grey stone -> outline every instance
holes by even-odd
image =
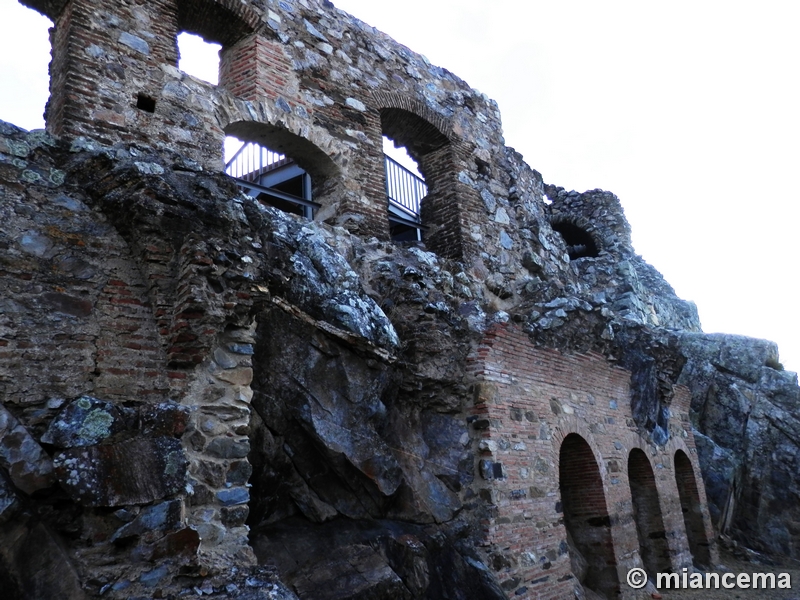
[[[55,478],[52,461],[49,456],[39,444],[19,422],[4,406],[0,404],[0,464],[6,471],[13,485],[24,493],[29,494],[49,487],[55,483]]]
[[[53,247],[53,243],[51,239],[42,233],[34,231],[28,231],[19,240],[20,247],[26,252],[34,255],[38,257],[44,257]]]
[[[133,410],[122,407],[88,396],[82,396],[66,405],[52,422],[42,437],[42,441],[62,449],[94,445],[110,438],[114,435],[133,427],[136,421],[136,414]]]
[[[121,443],[68,449],[55,455],[54,463],[59,482],[73,500],[85,506],[118,506],[148,503],[182,491],[185,485],[187,462],[180,441],[173,438],[161,437],[152,439],[138,438]]]
[[[228,350],[233,353],[245,355],[250,355],[254,354],[254,346],[251,344],[234,343],[228,345]]]
[[[149,532],[160,532],[164,534],[170,531],[179,529],[183,521],[183,509],[182,502],[178,500],[172,500],[145,507],[133,520],[116,531],[111,537],[111,541],[122,540]]]
[[[148,55],[150,54],[150,48],[148,43],[141,38],[127,32],[120,32],[119,42],[143,54]]]
[[[0,473],[0,524],[4,523],[12,517],[13,517],[19,504],[16,494],[13,488],[2,473]]]
[[[249,500],[250,496],[247,488],[239,487],[227,489],[217,492],[216,497],[219,502],[224,506],[228,506],[240,504],[246,504]]]
[[[156,587],[169,573],[169,568],[167,565],[163,565],[141,574],[139,580],[145,587]]]
[[[250,444],[248,439],[239,439],[227,437],[214,438],[208,445],[206,452],[212,456],[229,459],[234,458],[246,458],[250,450]]]

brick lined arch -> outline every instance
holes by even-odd
[[[225,132],[245,142],[253,142],[262,147],[284,155],[298,167],[310,176],[311,192],[307,197],[320,206],[316,216],[320,217],[320,209],[323,219],[330,211],[335,211],[336,193],[340,188],[341,179],[339,169],[331,158],[310,141],[287,130],[273,125],[251,121],[236,121],[226,127]],[[306,216],[312,218],[310,211]],[[294,195],[303,196],[299,192]]]
[[[411,97],[392,92],[376,91],[373,95],[374,102],[376,107],[381,110],[390,110],[395,109],[412,114],[425,121],[435,130],[444,137],[446,142],[450,139],[452,128],[452,123],[449,119],[434,111],[422,102]]]
[[[685,527],[691,553],[696,564],[706,567],[711,565],[710,542],[706,534],[696,476],[691,461],[683,450],[677,450],[674,456],[675,475]]]
[[[452,127],[450,120],[433,111],[424,104],[412,98],[386,92],[374,92],[373,97],[379,112],[382,133],[395,142],[397,146],[403,146],[417,163],[428,187],[428,192],[421,204],[421,220],[425,230],[424,241],[429,248],[440,255],[460,259],[464,254],[463,223],[463,199],[459,197],[456,162],[456,151],[451,139]]]
[[[177,4],[178,12],[178,30],[199,35],[207,41],[221,44],[224,47],[232,45],[242,38],[258,29],[260,22],[260,17],[254,10],[239,0],[178,0]]]
[[[573,433],[566,436],[561,445],[559,455],[559,483],[565,526],[575,548],[589,564],[582,584],[609,597],[617,595],[619,588],[615,555],[611,531],[611,521],[606,502],[602,477],[592,449],[584,438],[577,434]]]
[[[658,572],[666,572],[671,569],[670,550],[667,541],[666,530],[663,519],[656,482],[651,464],[645,453],[640,448],[632,448],[628,458],[628,473],[634,519],[637,529],[641,557],[645,568],[653,579]]]

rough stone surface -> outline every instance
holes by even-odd
[[[797,534],[800,517],[800,486],[797,475],[800,464],[800,420],[798,416],[800,397],[796,374],[782,370],[775,343],[730,335],[687,334],[682,337],[682,348],[689,359],[681,377],[692,390],[693,421],[704,435],[698,445],[699,456],[709,497],[709,509],[719,530],[747,546],[767,553],[796,558],[800,555]]]
[[[51,486],[54,482],[53,464],[51,459],[21,423],[8,411],[0,404],[0,466],[6,470],[10,479],[17,488],[28,494]]]
[[[571,192],[549,184],[504,143],[497,105],[450,73],[323,0],[167,0],[148,3],[101,0],[24,0],[54,21],[47,132],[27,132],[0,121],[0,474],[0,583],[13,599],[215,597],[305,599],[638,597],[618,577],[630,567],[713,568],[716,558],[715,524],[745,544],[797,557],[797,388],[795,376],[780,371],[776,349],[767,343],[703,335],[694,304],[679,299],[657,271],[634,252],[620,201],[606,191]],[[280,150],[309,174],[317,209],[311,221],[267,206],[220,172],[225,134]],[[428,193],[421,206],[423,242],[391,241],[381,143],[384,134],[409,151],[425,176]],[[177,32],[190,31],[221,44],[220,84],[214,87],[177,70]]]
[[[182,446],[178,440],[163,437],[151,439],[141,438],[115,444],[91,446],[65,450],[56,454],[54,463],[59,482],[74,501],[86,506],[121,506],[131,504],[143,504],[175,494],[185,488],[186,462]]]
[[[94,445],[108,440],[114,435],[133,427],[133,423],[136,416],[135,411],[121,407],[89,397],[82,397],[67,405],[51,423],[48,429],[42,437],[42,441],[62,449]]]

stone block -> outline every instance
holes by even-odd
[[[161,437],[150,439],[140,438],[121,443],[68,449],[58,454],[54,461],[59,482],[73,500],[85,506],[119,506],[131,504],[144,504],[181,492],[185,485],[187,463],[181,443],[173,438]]]
[[[180,528],[184,519],[183,503],[179,500],[172,500],[145,507],[131,522],[124,525],[113,534],[111,541],[123,540],[145,534],[152,536],[161,537],[166,533]]]
[[[49,456],[39,444],[11,413],[0,404],[0,464],[7,472],[12,483],[20,490],[27,494],[49,487],[55,483],[53,464]]]
[[[119,433],[135,426],[136,420],[136,414],[135,410],[120,406],[88,396],[83,396],[66,405],[51,423],[48,429],[42,437],[42,441],[62,449],[95,445],[106,440]]]
[[[169,436],[180,437],[186,429],[190,411],[189,407],[172,402],[165,402],[151,405],[143,405],[140,410],[141,431],[145,434],[151,436]]]
[[[215,457],[228,459],[233,458],[245,458],[248,454],[250,450],[249,440],[245,439],[240,439],[225,437],[220,437],[212,440],[207,449],[208,454]]]

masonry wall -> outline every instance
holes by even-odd
[[[132,586],[154,571],[160,580],[169,572],[157,563],[165,555],[182,556],[209,569],[235,561],[244,567],[255,561],[247,543],[249,425],[254,334],[251,328],[249,287],[242,291],[230,276],[213,290],[208,278],[220,254],[209,255],[208,239],[184,218],[162,212],[147,226],[141,213],[135,218],[137,202],[157,194],[145,181],[149,172],[166,170],[133,152],[137,162],[124,178],[129,188],[104,169],[111,166],[103,160],[76,168],[72,177],[87,178],[79,189],[65,183],[65,174],[45,158],[56,142],[47,135],[25,133],[2,124],[0,151],[18,157],[0,172],[2,187],[0,249],[0,413],[3,462],[17,488],[29,494],[60,484],[64,502],[72,502],[77,535],[86,542],[78,560],[71,556],[81,582],[107,580]],[[110,192],[108,186],[126,198],[120,215],[97,209],[97,196]],[[71,561],[52,557],[64,552],[53,541],[41,548],[42,556],[60,566]],[[24,432],[22,453],[9,465],[8,446]],[[30,526],[53,532],[34,518]],[[214,221],[225,220],[224,209],[214,213]],[[51,592],[29,589],[31,597]]]
[[[681,449],[691,460],[697,484],[706,541],[713,538],[698,468],[694,443],[688,421],[688,397],[685,389],[678,389],[671,408],[671,438],[665,447],[655,447],[639,434],[630,413],[629,373],[596,354],[565,355],[555,350],[538,348],[513,325],[498,325],[489,331],[472,359],[471,367],[478,380],[472,424],[476,439],[478,468],[482,479],[482,497],[491,505],[490,518],[485,522],[487,563],[493,567],[507,592],[523,598],[564,598],[571,595],[576,582],[571,570],[559,480],[559,453],[565,437],[576,433],[589,444],[599,468],[619,581],[624,582],[628,569],[642,565],[627,469],[629,452],[634,449],[642,450],[652,466],[673,571],[693,565],[685,529],[674,469],[674,454]],[[621,589],[624,597],[632,593],[623,582]]]
[[[403,408],[392,419],[404,426],[400,441],[418,437],[407,423],[406,407],[446,414],[447,432],[430,444],[456,464],[440,481],[437,463],[390,457],[383,463],[392,478],[406,478],[382,516],[436,524],[466,508],[470,519],[488,509],[481,547],[507,593],[523,597],[562,598],[574,589],[558,479],[560,444],[571,433],[587,441],[599,471],[614,558],[620,582],[627,567],[641,564],[626,468],[631,448],[641,448],[651,462],[673,566],[691,564],[673,469],[675,450],[685,451],[697,476],[685,390],[675,391],[670,443],[655,449],[640,435],[630,412],[629,374],[595,353],[564,355],[544,347],[607,349],[617,313],[651,325],[693,324],[677,299],[657,311],[645,302],[626,313],[612,300],[621,289],[645,298],[655,284],[631,286],[639,271],[619,268],[632,253],[624,217],[614,195],[561,199],[549,215],[542,177],[504,144],[497,104],[455,76],[322,0],[121,0],[25,0],[25,4],[48,14],[55,24],[48,127],[60,140],[3,126],[0,147],[4,223],[0,281],[7,284],[0,342],[0,391],[8,411],[29,434],[51,472],[43,487],[54,487],[52,453],[60,485],[89,523],[83,531],[92,548],[80,557],[83,580],[123,586],[113,591],[120,597],[176,574],[182,561],[217,572],[254,562],[247,529],[253,356],[259,346],[252,319],[270,302],[289,310],[360,349],[381,346],[380,361],[396,351],[400,401],[388,391],[384,400]],[[222,168],[221,145],[226,133],[287,153],[312,176],[319,226],[272,215],[240,195],[229,179],[207,175]],[[425,248],[389,244],[381,139],[383,133],[405,145],[420,164],[432,191],[422,204]],[[105,414],[131,417],[114,434],[78,447],[46,441],[43,431],[64,420],[64,406],[96,406],[80,396],[101,395]],[[182,30],[222,44],[219,86],[204,83],[178,70],[176,36]],[[549,223],[563,208],[608,243],[596,257],[570,261],[564,240]],[[123,472],[158,462],[144,492],[119,496],[102,469]],[[459,448],[470,446],[461,411],[467,411],[475,440],[477,485]],[[478,392],[471,405],[457,342],[461,358],[477,343],[469,368]],[[381,401],[370,396],[369,419],[385,419]],[[370,460],[356,462],[367,479],[375,477]],[[155,513],[172,515],[157,527],[146,525]],[[83,460],[89,482],[66,460]],[[101,564],[110,548],[119,555],[116,565]],[[125,451],[122,439],[148,452]],[[338,251],[315,241],[335,238]],[[129,506],[120,518],[105,509]],[[177,559],[159,563],[168,549]]]

